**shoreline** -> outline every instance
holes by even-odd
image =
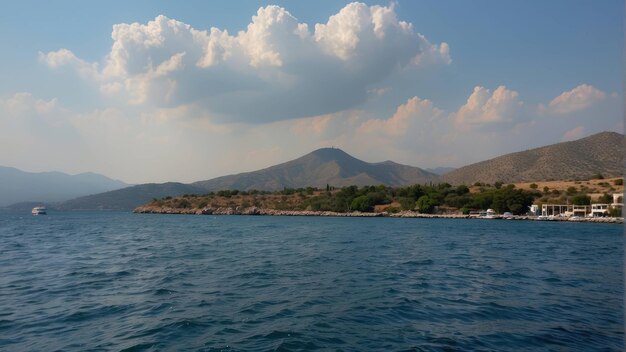
[[[556,217],[545,219],[534,216],[512,216],[505,219],[501,216],[496,216],[492,218],[486,218],[474,215],[454,214],[424,214],[413,211],[401,211],[397,213],[378,212],[380,213],[356,212],[342,213],[338,212],[326,211],[294,210],[280,210],[252,207],[240,209],[239,207],[234,209],[229,207],[211,208],[206,207],[202,209],[190,208],[179,208],[161,207],[141,206],[133,210],[133,213],[144,214],[196,215],[238,215],[261,216],[303,216],[314,217],[318,216],[327,217],[378,217],[401,218],[433,218],[456,219],[500,220],[552,221],[623,224],[624,217],[616,217],[578,218],[574,220],[563,217]]]

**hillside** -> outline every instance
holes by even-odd
[[[387,161],[379,163],[368,163],[355,158],[339,149],[333,148],[322,148],[297,159],[257,171],[220,177],[214,179],[193,183],[192,185],[211,191],[231,189],[246,190],[254,189],[272,191],[285,188],[316,187],[324,187],[328,184],[337,187],[352,185],[362,186],[367,185],[378,185],[399,186],[438,180],[438,175],[418,168]]]
[[[624,135],[613,132],[603,132],[588,137],[573,141],[559,143],[547,146],[505,155],[459,168],[442,176],[443,181],[453,184],[472,184],[476,182],[493,183],[500,181],[508,183],[550,180],[587,179],[596,174],[601,174],[606,177],[613,177],[622,176],[624,169],[624,155],[626,151],[624,144]]]
[[[150,201],[154,198],[162,198],[168,196],[178,196],[186,194],[201,194],[206,193],[203,189],[190,185],[179,183],[170,182],[161,184],[144,184],[98,194],[80,197],[55,205],[54,208],[60,210],[96,210],[119,211],[129,211],[140,205]]]
[[[443,175],[452,171],[456,169],[457,168],[451,167],[438,167],[434,168],[426,168],[425,170],[432,173],[439,175]]]
[[[83,173],[75,175],[71,175],[59,172],[47,172],[35,173],[22,171],[15,168],[0,166],[0,207],[22,202],[55,202],[62,201],[82,196],[114,190],[126,187],[129,185],[121,181],[114,180],[105,176],[93,173]]]

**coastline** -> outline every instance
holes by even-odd
[[[313,217],[317,216],[330,217],[379,217],[402,218],[433,218],[456,219],[500,220],[552,221],[602,223],[623,224],[624,217],[604,217],[569,219],[564,217],[555,217],[547,219],[540,218],[536,216],[512,216],[505,219],[501,216],[496,216],[492,218],[486,218],[474,215],[454,214],[425,214],[413,211],[401,211],[396,213],[380,212],[348,212],[344,213],[340,212],[324,211],[298,210],[279,210],[254,207],[242,208],[221,207],[215,208],[206,207],[201,209],[193,208],[179,208],[147,206],[141,206],[134,209],[133,213],[144,214],[198,215],[238,215],[261,216],[304,216]]]

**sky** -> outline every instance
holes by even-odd
[[[321,147],[337,147],[366,162],[393,161],[422,168],[458,167],[508,153],[584,137],[603,131],[624,132],[623,104],[624,50],[624,2],[615,0],[490,1],[432,0],[380,2],[314,1],[227,1],[132,1],[83,2],[66,0],[47,2],[26,0],[5,2],[0,17],[0,134],[0,164],[28,171],[95,172],[130,183],[178,181],[191,182],[262,168],[297,158]]]

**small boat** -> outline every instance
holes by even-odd
[[[31,212],[33,216],[34,215],[46,215],[47,213],[47,209],[43,206],[37,206],[33,208]]]
[[[497,219],[498,217],[493,209],[488,209],[486,212],[482,213],[481,214],[482,218],[487,219]]]

